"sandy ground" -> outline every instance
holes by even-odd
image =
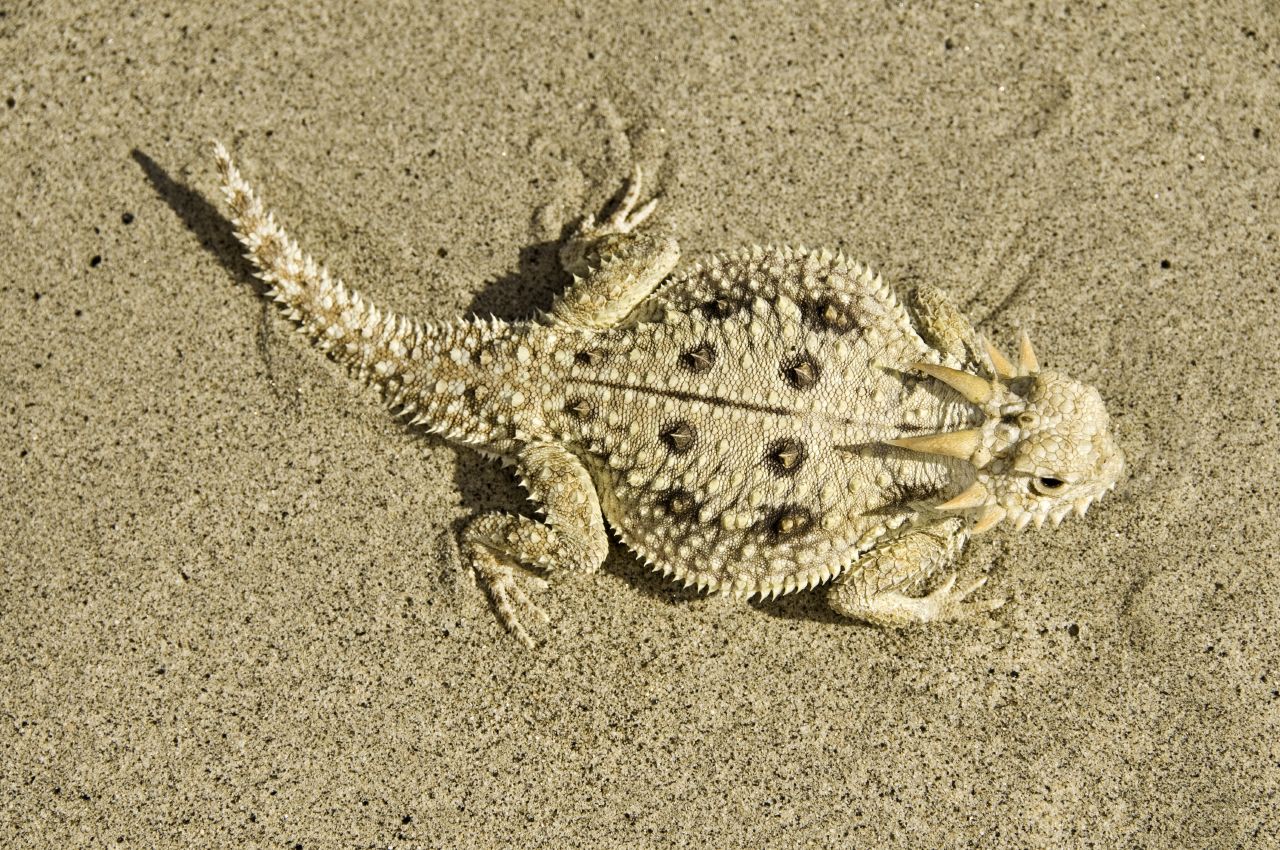
[[[1280,198],[1280,27],[1274,6],[1175,4],[1150,15],[1122,6],[953,4],[951,12],[798,3],[788,9],[522,3],[473,12],[320,2],[213,12],[216,4],[18,3],[0,4],[0,660],[0,842],[9,847],[1254,847],[1277,846],[1280,771],[1280,401],[1277,203]],[[599,575],[559,582],[542,599],[555,620],[544,648],[529,654],[506,636],[453,553],[451,535],[477,509],[521,507],[521,491],[479,458],[405,429],[262,303],[217,206],[208,139],[224,139],[297,236],[340,273],[385,304],[434,320],[474,309],[516,319],[547,305],[561,283],[553,242],[574,214],[603,204],[635,161],[656,175],[661,225],[680,237],[686,258],[759,240],[845,248],[900,284],[944,284],[997,340],[1031,328],[1044,361],[1101,387],[1131,464],[1117,495],[1057,532],[989,535],[965,556],[966,575],[991,570],[987,593],[1011,596],[994,629],[961,624],[896,635],[835,620],[815,594],[766,605],[732,604],[670,589],[618,551]]]

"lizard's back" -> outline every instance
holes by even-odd
[[[655,567],[686,581],[733,593],[782,592],[817,584],[843,568],[887,531],[911,518],[915,501],[929,499],[947,484],[946,459],[923,458],[883,446],[885,439],[970,425],[971,409],[903,370],[903,365],[922,358],[927,349],[891,291],[866,269],[826,253],[758,248],[709,260],[674,279],[640,308],[633,322],[586,338],[565,379],[562,432],[589,463],[606,517],[625,543]]]

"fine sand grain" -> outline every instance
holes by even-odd
[[[485,848],[490,847],[1276,847],[1280,780],[1280,295],[1280,29],[1274,5],[1175,3],[1148,14],[1129,4],[976,4],[762,7],[636,3],[364,4],[18,3],[0,4],[0,846],[17,847]],[[434,321],[472,310],[516,319],[548,306],[561,281],[553,244],[574,214],[602,206],[635,161],[656,177],[660,225],[679,236],[686,258],[755,241],[831,246],[873,263],[892,282],[942,284],[996,340],[1029,328],[1044,361],[1100,387],[1131,463],[1115,495],[1057,532],[993,533],[966,553],[965,576],[991,570],[987,593],[1011,596],[992,628],[958,624],[894,634],[836,620],[817,594],[746,606],[675,591],[618,551],[597,576],[559,581],[540,598],[554,619],[545,647],[529,654],[503,633],[450,543],[460,521],[481,509],[523,510],[523,495],[500,469],[400,425],[263,303],[222,217],[207,141],[222,138],[303,245],[379,302]]]

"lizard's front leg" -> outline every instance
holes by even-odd
[[[529,609],[545,623],[548,619],[517,582],[514,567],[522,562],[549,571],[559,568],[588,572],[599,568],[607,554],[608,540],[596,491],[588,473],[578,458],[558,443],[532,443],[517,455],[517,471],[532,500],[543,508],[544,522],[520,515],[496,512],[480,515],[467,524],[462,536],[463,550],[479,581],[486,586],[502,624],[527,647],[533,648],[534,642],[517,614],[517,606]]]
[[[980,578],[957,589],[955,572],[937,589],[923,597],[908,596],[906,591],[925,582],[939,570],[949,566],[959,554],[969,536],[964,520],[948,518],[914,528],[864,554],[835,581],[828,594],[828,604],[842,615],[885,627],[901,627],[941,620],[955,619],[970,613],[991,611],[1003,604],[1003,600],[988,602],[963,602],[967,596],[985,584],[986,578]]]

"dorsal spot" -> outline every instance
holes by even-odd
[[[684,517],[692,514],[696,506],[695,500],[690,493],[682,489],[674,489],[667,492],[662,499],[662,505],[669,514],[675,517]]]
[[[702,308],[704,312],[709,318],[718,319],[724,319],[732,315],[735,310],[733,303],[725,297],[717,297],[703,303]]]
[[[799,469],[806,456],[803,444],[795,439],[787,438],[774,442],[769,448],[766,455],[766,461],[770,469],[776,474],[786,476],[794,475]]]
[[[565,411],[581,421],[586,421],[590,419],[594,416],[594,407],[584,399],[579,398],[568,401],[565,406]]]
[[[810,357],[803,355],[783,363],[783,373],[789,383],[797,389],[806,390],[815,385],[819,376],[819,369],[815,361]]]
[[[578,364],[588,366],[593,366],[601,362],[604,358],[604,353],[598,349],[588,349],[576,353],[574,359]]]
[[[674,423],[662,431],[661,436],[671,450],[677,454],[683,454],[692,449],[697,437],[696,429],[689,422],[681,420]]]
[[[716,359],[715,349],[710,344],[703,344],[681,355],[681,363],[688,369],[696,374],[709,371]]]
[[[769,527],[770,532],[778,538],[787,538],[796,536],[806,531],[813,524],[812,515],[807,509],[796,506],[784,506],[773,513],[770,520]]]

